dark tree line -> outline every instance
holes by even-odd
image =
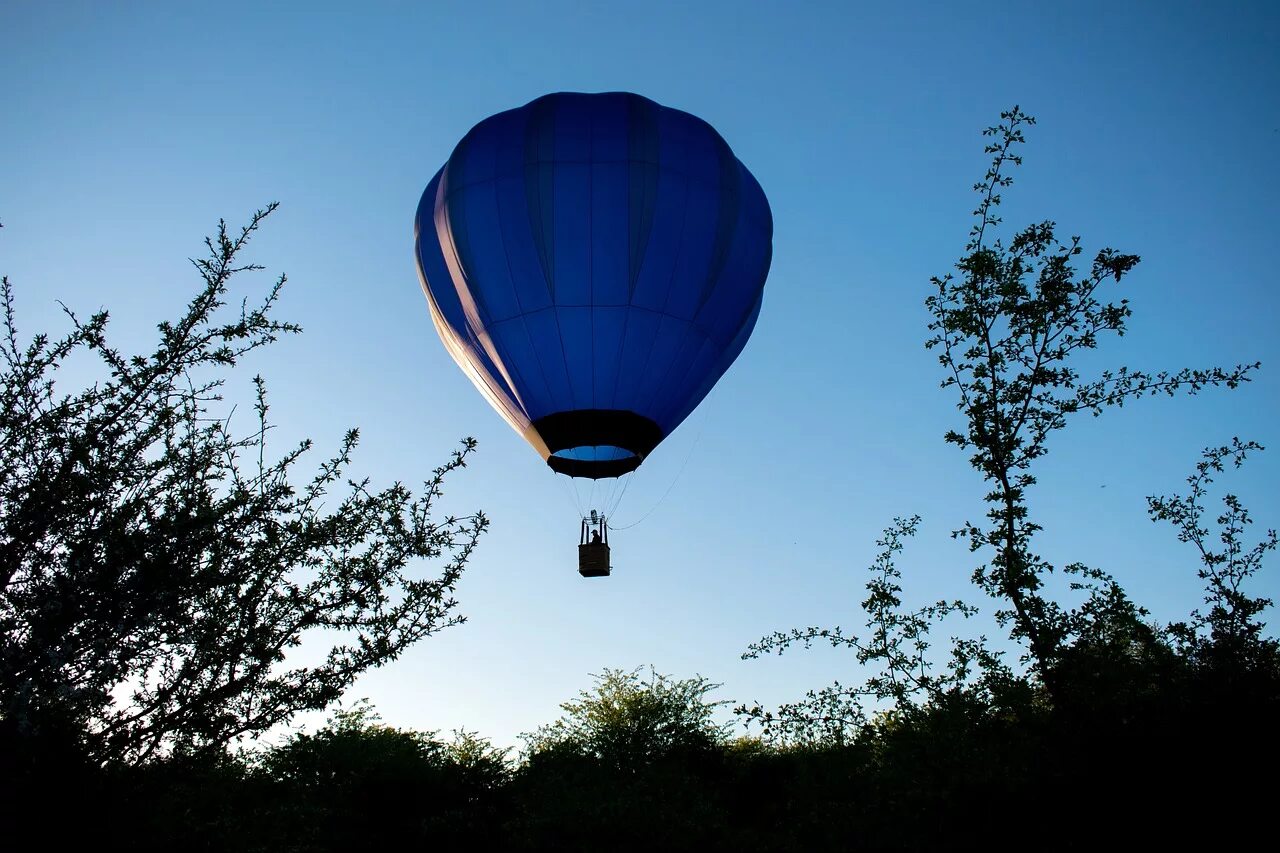
[[[774,709],[747,702],[734,708],[747,736],[718,720],[717,683],[639,670],[605,670],[551,722],[527,734],[518,755],[465,731],[448,737],[385,726],[367,706],[336,711],[327,726],[268,748],[235,749],[236,741],[307,710],[334,706],[359,671],[391,661],[410,644],[459,620],[451,593],[486,523],[483,514],[435,518],[443,483],[475,447],[469,439],[419,492],[345,480],[356,433],[300,487],[289,481],[309,444],[267,462],[267,400],[259,378],[255,426],[240,438],[213,408],[228,368],[295,327],[270,317],[282,277],[257,307],[225,311],[232,277],[256,268],[237,259],[271,207],[238,233],[221,226],[196,266],[204,287],[178,322],[161,324],[153,352],[127,357],[106,344],[106,313],[71,322],[66,337],[19,343],[10,284],[5,280],[4,396],[0,403],[1,731],[9,822],[15,827],[120,849],[309,850],[464,848],[527,850],[673,849],[752,850],[993,848],[1064,849],[1204,842],[1229,847],[1266,833],[1280,709],[1280,647],[1264,621],[1272,602],[1251,589],[1278,535],[1253,535],[1249,509],[1231,492],[1214,505],[1214,481],[1263,447],[1245,439],[1205,449],[1182,494],[1148,498],[1150,519],[1173,528],[1205,586],[1203,603],[1175,624],[1159,624],[1104,570],[1039,554],[1028,496],[1052,437],[1074,419],[1155,394],[1190,394],[1247,383],[1260,365],[1146,371],[1122,366],[1085,376],[1078,356],[1124,334],[1129,303],[1111,295],[1140,259],[1108,248],[1086,257],[1078,237],[1061,238],[1049,220],[1001,237],[998,209],[1031,119],[1015,107],[993,128],[972,233],[954,273],[933,279],[928,337],[962,420],[944,438],[965,452],[985,485],[986,518],[953,531],[979,562],[971,577],[1010,643],[961,634],[978,605],[955,600],[904,608],[911,572],[898,567],[921,518],[894,518],[879,542],[860,608],[864,632],[817,626],[775,632],[746,647],[745,658],[827,643],[850,652],[855,674]],[[72,353],[93,354],[104,368],[98,383],[66,395],[52,381]],[[331,649],[322,666],[293,668],[286,653],[317,628]],[[1059,570],[1072,580],[1061,601],[1045,582]],[[49,808],[78,820],[47,822]]]

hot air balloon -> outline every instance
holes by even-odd
[[[761,186],[714,129],[699,118],[631,93],[556,93],[483,120],[468,132],[427,186],[418,208],[415,227],[417,266],[436,329],[449,353],[494,408],[558,474],[594,479],[616,477],[633,470],[688,416],[742,351],[759,315],[772,249],[772,216]]]

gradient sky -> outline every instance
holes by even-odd
[[[363,429],[353,474],[419,483],[465,434],[480,440],[474,463],[450,481],[444,509],[460,514],[481,506],[494,521],[457,591],[467,624],[429,639],[352,688],[399,727],[477,730],[503,744],[546,721],[602,668],[643,666],[724,683],[716,698],[777,704],[833,680],[858,681],[851,659],[828,651],[741,662],[745,646],[774,629],[818,624],[861,628],[862,583],[879,533],[896,515],[922,514],[924,526],[900,559],[909,604],[958,595],[993,611],[968,579],[976,559],[948,533],[982,513],[983,482],[941,435],[960,423],[934,355],[923,350],[929,276],[947,272],[963,249],[986,160],[979,131],[1013,103],[1039,118],[1002,212],[1010,226],[1050,217],[1093,252],[1107,244],[1144,258],[1122,287],[1134,310],[1128,336],[1108,340],[1089,364],[1154,369],[1263,361],[1262,373],[1243,389],[1141,401],[1096,419],[1084,415],[1054,438],[1030,501],[1044,528],[1038,549],[1057,565],[1079,560],[1110,571],[1162,622],[1182,617],[1201,600],[1193,551],[1147,518],[1144,496],[1180,490],[1204,446],[1239,436],[1274,446],[1280,438],[1280,307],[1274,259],[1280,236],[1280,6],[1273,3],[676,3],[456,2],[336,4],[20,2],[0,4],[0,269],[16,284],[23,331],[65,329],[55,299],[83,312],[109,307],[115,344],[144,351],[160,318],[173,317],[199,284],[188,263],[220,216],[235,224],[272,199],[282,203],[251,250],[270,272],[239,281],[237,294],[258,294],[279,271],[290,275],[279,313],[307,330],[246,362],[231,393],[244,395],[254,371],[267,377],[281,452],[304,435],[316,439],[315,465],[350,425]],[[438,342],[414,271],[412,225],[419,194],[460,137],[480,119],[553,91],[630,90],[709,120],[766,189],[776,224],[774,259],[759,325],[742,356],[696,413],[644,463],[615,516],[614,548],[614,577],[587,582],[576,575],[577,497],[481,399]],[[1280,521],[1280,445],[1224,477],[1264,528]],[[1280,599],[1274,559],[1253,589]],[[954,632],[1001,634],[985,614]]]

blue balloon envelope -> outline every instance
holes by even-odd
[[[464,137],[422,194],[415,225],[417,265],[436,329],[452,357],[500,414],[558,472],[577,477],[615,477],[632,470],[686,418],[740,354],[757,320],[772,252],[772,216],[763,190],[717,132],[703,120],[630,93],[557,93],[483,120]]]

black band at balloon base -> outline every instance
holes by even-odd
[[[531,425],[551,453],[546,462],[555,471],[569,476],[595,479],[617,477],[636,469],[664,436],[660,427],[650,419],[630,411],[588,409],[559,412],[534,420]],[[565,451],[590,447],[615,447],[630,453],[627,458],[602,460],[578,459],[556,454]]]

